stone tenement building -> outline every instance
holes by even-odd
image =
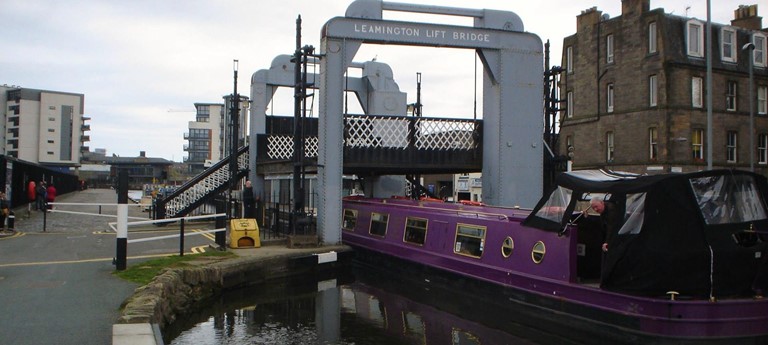
[[[560,152],[571,152],[573,169],[603,168],[641,173],[699,171],[707,168],[707,141],[712,139],[712,164],[714,168],[750,169],[750,140],[754,141],[754,171],[764,174],[768,173],[768,69],[766,45],[768,30],[762,27],[762,18],[757,15],[757,5],[739,6],[730,25],[713,23],[711,33],[706,32],[706,20],[666,14],[662,8],[650,10],[650,0],[622,0],[622,15],[611,18],[594,8],[583,11],[577,18],[577,33],[564,39],[562,57],[564,73],[561,77],[560,91],[566,108],[561,114]],[[713,138],[707,138],[706,37],[711,34]],[[753,55],[753,79],[754,133],[750,136],[749,65]],[[742,50],[747,43],[755,44],[754,51]]]

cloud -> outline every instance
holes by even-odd
[[[145,150],[148,156],[179,160],[185,156],[183,134],[194,119],[194,112],[168,112],[168,109],[193,109],[193,102],[222,103],[222,96],[233,92],[232,59],[240,60],[238,92],[249,96],[250,75],[257,70],[268,68],[273,58],[280,54],[291,54],[295,48],[296,19],[300,14],[303,22],[302,43],[319,47],[321,26],[334,16],[343,16],[350,1],[285,0],[280,2],[243,0],[213,1],[166,1],[29,0],[3,2],[0,20],[3,24],[3,52],[0,56],[0,82],[32,88],[85,94],[85,115],[92,118],[89,146],[124,156],[136,155]],[[474,57],[471,50],[365,45],[354,60],[363,61],[374,58],[392,66],[396,80],[411,102],[416,98],[416,72],[422,72],[422,92],[425,114],[443,117],[472,117],[474,98]],[[526,30],[551,41],[552,64],[559,64],[563,38],[576,32],[576,15],[593,5],[613,17],[621,15],[621,0],[581,1],[559,0],[532,2],[492,0],[420,0],[415,2],[440,6],[500,9],[516,12],[524,22]],[[387,11],[384,19],[446,22],[471,25],[471,19],[434,16]],[[716,1],[712,8],[713,22],[728,23],[739,3],[734,0]],[[652,1],[651,8],[664,7],[666,11],[683,16],[691,2],[681,0]],[[292,114],[292,97],[280,97],[279,104],[274,104],[275,113]],[[687,15],[706,19],[703,2],[687,10]]]

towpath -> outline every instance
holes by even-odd
[[[0,330],[0,344],[110,344],[112,340],[112,326],[118,318],[121,303],[132,294],[137,285],[115,277],[112,259],[115,255],[115,234],[109,230],[108,222],[114,222],[115,218],[50,212],[46,217],[44,230],[43,212],[16,208],[16,234],[0,236]],[[139,260],[176,253],[179,249],[178,238],[130,244],[128,250],[129,265]],[[104,189],[90,189],[61,196],[55,201],[70,203],[116,203],[116,191]],[[162,228],[147,227],[144,231],[129,234],[129,238],[165,235],[179,231],[170,225]],[[205,236],[192,236],[185,240],[185,251],[189,252],[191,248],[206,245],[212,241]],[[100,210],[95,206],[74,206],[60,205],[56,209],[96,213]],[[129,207],[129,216],[148,218],[148,214],[137,207]],[[116,214],[115,206],[104,206],[101,210],[102,214]],[[195,231],[188,226],[186,231]]]

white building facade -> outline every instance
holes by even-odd
[[[84,94],[32,89],[3,85],[0,89],[0,103],[4,105],[0,113],[3,117],[0,139],[3,143],[2,154],[23,160],[49,166],[76,167],[80,165],[83,153],[88,151],[86,144],[90,139],[86,132],[90,131],[90,125],[86,123],[90,118],[84,116]]]
[[[231,96],[224,96],[225,103],[195,103],[196,119],[188,123],[189,132],[185,133],[184,138],[189,142],[183,147],[188,154],[183,161],[188,164],[190,173],[197,173],[229,156],[231,143],[230,103]],[[248,98],[241,96],[239,110],[239,124],[238,129],[239,147],[247,144],[248,120],[248,111],[249,105]]]
[[[205,169],[205,167],[213,162],[217,162],[221,159],[222,143],[220,138],[222,138],[223,119],[222,112],[224,105],[212,103],[195,103],[196,113],[196,120],[188,123],[189,132],[184,134],[184,139],[189,141],[184,147],[184,150],[188,152],[188,156],[183,159],[187,163],[191,172],[197,173]]]

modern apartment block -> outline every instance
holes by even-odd
[[[230,151],[231,139],[230,103],[231,96],[224,96],[225,104],[209,103],[195,103],[196,120],[188,123],[189,132],[184,134],[184,139],[188,141],[183,150],[188,152],[188,156],[183,159],[188,165],[190,173],[196,174],[213,164],[227,157]],[[239,146],[245,145],[247,141],[248,120],[248,98],[241,96],[240,103],[238,134]]]
[[[564,39],[562,57],[563,69],[560,86],[564,109],[561,113],[560,152],[571,152],[573,169],[603,168],[641,173],[699,171],[707,168],[708,147],[711,140],[712,167],[747,169],[754,165],[755,171],[765,174],[768,170],[768,30],[762,27],[762,18],[757,15],[757,5],[738,7],[730,24],[712,23],[712,31],[708,33],[706,20],[665,13],[663,8],[650,10],[650,0],[622,0],[622,15],[611,18],[595,8],[587,9],[577,16],[577,33]],[[711,100],[712,136],[708,137],[706,36],[711,36],[712,94]],[[754,43],[754,52],[744,45]],[[754,76],[750,84],[750,65]],[[750,118],[755,121],[750,133]]]
[[[1,85],[0,90],[0,102],[3,106],[0,112],[4,117],[0,125],[1,154],[50,167],[75,167],[80,165],[82,153],[88,151],[86,144],[90,139],[86,133],[91,130],[87,122],[90,118],[84,116],[84,94],[24,88],[16,86]]]

